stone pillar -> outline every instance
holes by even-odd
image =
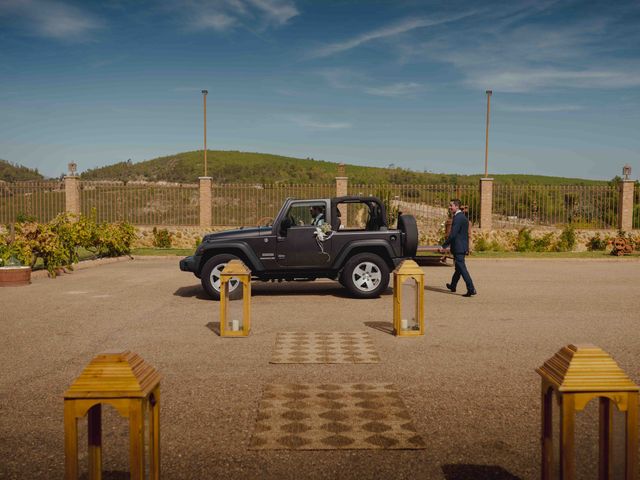
[[[65,191],[65,211],[68,213],[77,214],[81,214],[80,191],[80,181],[78,176],[74,175],[68,175],[64,177]]]
[[[345,168],[344,164],[340,163],[338,167],[338,175],[339,176],[335,177],[336,181],[336,197],[344,196],[348,195],[348,178],[345,173]],[[345,228],[347,225],[347,204],[343,204],[339,206],[341,223]]]
[[[635,182],[632,180],[622,180],[620,183],[619,197],[618,212],[618,228],[623,231],[628,232],[632,230],[634,198],[634,188]]]
[[[493,178],[480,178],[480,229],[486,231],[492,229],[492,211],[493,189]]]
[[[212,177],[199,177],[199,198],[200,220],[200,227],[210,227],[212,223]]]

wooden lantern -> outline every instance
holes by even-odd
[[[160,478],[159,414],[160,402],[160,374],[137,354],[129,351],[100,353],[94,358],[64,394],[65,466],[65,479],[76,480],[78,476],[78,431],[77,420],[88,414],[88,432],[89,480],[98,480],[102,478],[101,404],[111,404],[122,416],[129,418],[130,451],[129,455],[130,475],[131,480],[145,480],[145,452],[144,439],[145,412],[149,411],[149,458],[150,479],[156,480]]]
[[[251,282],[251,271],[239,260],[231,260],[225,267],[220,275],[220,336],[235,337],[248,336],[250,331]],[[237,281],[237,285],[232,284]]]
[[[424,335],[424,271],[412,260],[405,260],[395,269],[393,283],[394,305],[393,315],[394,331],[396,336],[417,336]]]
[[[575,449],[574,445],[575,413],[583,410],[589,401],[595,398],[599,398],[599,480],[613,479],[612,444],[613,405],[626,414],[625,438],[625,480],[635,480],[638,450],[638,386],[634,384],[607,353],[594,345],[567,345],[535,371],[542,377],[541,479],[548,480],[555,478],[553,467],[552,412],[554,395],[560,411],[560,479],[565,480],[575,479]]]

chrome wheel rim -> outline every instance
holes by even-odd
[[[220,292],[220,276],[225,267],[226,267],[227,263],[222,263],[215,266],[212,270],[210,276],[210,283],[214,289],[218,292]],[[229,293],[235,290],[238,286],[239,280],[234,277],[233,276],[229,282]]]
[[[380,284],[382,277],[379,267],[374,262],[362,262],[356,266],[352,274],[352,283],[360,290],[366,292],[372,291]]]

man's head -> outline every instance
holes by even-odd
[[[458,199],[451,199],[449,205],[449,209],[452,214],[454,214],[458,211],[460,210],[461,201]]]
[[[310,213],[313,218],[317,217],[318,215],[323,213],[323,208],[320,206],[315,205],[315,206],[310,207]]]

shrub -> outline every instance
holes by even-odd
[[[501,252],[505,251],[505,247],[496,239],[494,239],[490,242],[489,247],[489,251]]]
[[[64,213],[59,215],[49,223],[27,222],[19,222],[14,225],[15,234],[12,240],[5,234],[0,235],[0,260],[3,264],[9,257],[14,256],[24,265],[34,266],[38,258],[42,259],[45,268],[49,273],[54,278],[57,270],[62,267],[70,267],[78,261],[78,248],[82,247],[100,256],[116,256],[130,253],[132,244],[135,237],[135,230],[133,226],[127,223],[103,224],[97,225],[93,216],[88,217],[69,214]]]
[[[523,226],[518,232],[515,242],[515,250],[518,252],[527,252],[533,250],[533,239],[531,235],[531,230]]]
[[[606,250],[609,241],[605,238],[601,238],[599,233],[589,239],[586,244],[587,250],[592,251],[602,251]]]
[[[45,224],[34,222],[16,223],[15,228],[16,235],[15,238],[15,243],[23,246],[23,252],[31,252],[30,265],[34,267],[37,258],[41,258],[45,268],[49,273],[54,278],[57,270],[66,264],[66,250],[58,234],[55,232],[52,224]]]
[[[153,235],[153,243],[154,247],[161,248],[171,248],[172,244],[172,236],[170,232],[166,229],[162,229],[158,230],[155,226],[152,231]]]
[[[130,224],[126,222],[118,222],[114,223],[105,223],[98,225],[96,243],[97,241],[98,252],[100,256],[110,257],[130,254],[133,241],[135,238],[135,228]]]
[[[553,239],[553,233],[549,232],[539,238],[533,240],[533,251],[539,252],[543,252],[550,251],[552,247]]]
[[[572,251],[576,244],[576,235],[574,227],[570,225],[566,225],[560,234],[557,244],[555,246],[555,250],[559,252],[568,251]]]
[[[490,250],[490,245],[486,237],[480,237],[476,239],[475,239],[473,243],[474,243],[474,250],[479,252],[486,251]]]

